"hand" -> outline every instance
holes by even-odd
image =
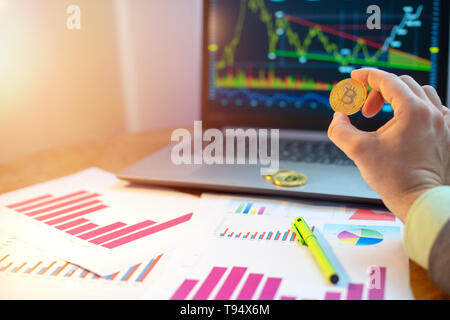
[[[353,71],[351,75],[352,78],[372,87],[362,110],[363,116],[372,117],[378,113],[385,101],[391,104],[394,111],[394,117],[376,131],[372,132],[361,131],[352,125],[347,115],[343,113],[336,113],[329,127],[328,136],[349,158],[353,160],[368,184],[381,198],[387,207],[404,222],[412,204],[421,194],[434,187],[450,183],[450,113],[448,109],[442,106],[441,100],[432,86],[421,86],[410,76],[399,76],[376,69],[365,68]]]

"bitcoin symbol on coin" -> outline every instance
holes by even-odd
[[[340,101],[345,104],[351,104],[353,103],[355,98],[357,95],[356,91],[352,88],[350,87],[346,87],[346,90],[342,97]]]
[[[277,186],[284,187],[295,187],[305,185],[307,182],[307,177],[304,175],[293,170],[283,170],[285,171],[280,171],[275,174],[272,179],[273,183]]]
[[[360,110],[364,104],[366,100],[367,96],[367,89],[363,84],[352,79],[344,79],[335,85],[331,91],[329,100],[331,106],[335,112],[342,112],[348,115],[354,114]]]
[[[265,180],[270,181],[275,185],[281,187],[293,187],[302,186],[306,184],[308,180],[306,176],[293,170],[288,170],[280,169],[278,170],[274,170],[271,172],[269,172],[265,175],[263,177]]]

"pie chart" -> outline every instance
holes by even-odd
[[[339,233],[337,237],[341,241],[345,243],[350,245],[363,246],[373,245],[379,243],[383,240],[383,235],[379,232],[375,230],[364,228],[352,228],[354,229],[345,230]]]

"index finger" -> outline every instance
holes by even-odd
[[[409,87],[397,76],[382,70],[370,68],[363,68],[361,69],[355,70],[351,73],[351,77],[356,80],[368,85],[381,94],[385,101],[391,104],[395,112],[398,107],[405,106],[409,105],[400,103],[406,98],[413,97],[413,93]]]

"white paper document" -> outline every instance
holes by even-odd
[[[197,244],[174,250],[176,256],[155,288],[147,293],[147,298],[162,299],[218,299],[222,300],[243,299],[307,299],[346,300],[413,299],[409,283],[409,262],[403,248],[402,237],[403,227],[400,221],[387,211],[368,207],[337,205],[320,202],[276,200],[230,196],[203,195],[199,213],[205,212],[214,217],[214,222],[203,236],[198,238]],[[291,228],[291,222],[299,215],[306,220],[337,270],[340,279],[337,285],[332,285],[324,276],[308,248],[299,244]]]
[[[0,233],[0,300],[13,299],[106,299],[140,299],[145,291],[149,290],[163,273],[166,265],[170,258],[165,254],[146,259],[139,263],[109,276],[103,277],[79,266],[60,259],[34,247],[6,233]]]
[[[0,196],[0,231],[6,231],[34,246],[40,248],[61,259],[89,270],[101,276],[108,276],[145,260],[156,257],[170,249],[176,247],[180,240],[192,236],[203,222],[195,211],[199,198],[195,196],[165,189],[134,186],[118,179],[112,174],[95,168],[91,168],[72,175],[5,194]]]

